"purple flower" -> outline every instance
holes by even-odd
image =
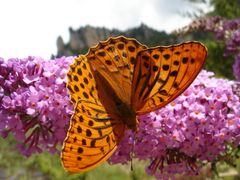
[[[29,84],[33,82],[38,81],[42,72],[43,72],[42,65],[44,61],[40,58],[29,57],[27,62],[26,64],[26,68],[23,75],[23,81],[27,84]]]
[[[2,136],[5,137],[11,132],[19,143],[17,146],[22,153],[28,156],[34,153],[38,153],[47,150],[51,152],[57,152],[56,147],[58,143],[61,144],[66,135],[66,130],[69,124],[69,120],[72,113],[73,108],[70,101],[66,87],[66,75],[69,65],[73,61],[73,57],[62,58],[51,60],[45,60],[39,57],[28,56],[28,58],[20,59],[10,59],[7,61],[0,60],[0,113],[0,131]]]

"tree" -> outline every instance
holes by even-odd
[[[229,19],[239,18],[240,16],[240,0],[185,0],[194,4],[207,4],[213,6],[213,11],[207,13],[207,15],[214,16],[218,15]],[[204,11],[200,8],[199,7],[195,10],[198,10],[196,11],[201,13],[199,14],[201,15],[202,15]],[[196,16],[197,13],[188,13],[188,14]]]

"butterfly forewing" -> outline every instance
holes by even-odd
[[[108,159],[115,150],[120,139],[123,135],[124,129],[124,124],[121,123],[121,121],[110,118],[106,111],[103,107],[96,104],[88,101],[81,100],[76,103],[75,112],[71,119],[71,123],[70,127],[68,131],[67,137],[64,142],[61,156],[63,165],[66,170],[70,172],[81,172],[86,171],[93,168]]]
[[[90,49],[86,56],[88,59],[93,71],[98,71],[108,82],[114,90],[119,97],[120,98],[127,103],[130,104],[130,96],[131,92],[132,80],[134,65],[136,62],[137,53],[146,48],[146,46],[142,45],[133,39],[129,39],[121,36],[116,38],[109,38],[107,41],[101,42],[95,47]]]
[[[173,100],[183,92],[192,82],[198,74],[204,64],[207,53],[207,50],[205,46],[198,42],[190,42],[166,47],[162,46],[154,48],[147,49],[140,52],[137,57],[136,65],[134,71],[132,90],[132,94],[131,101],[138,114],[141,114],[156,110],[162,107]]]

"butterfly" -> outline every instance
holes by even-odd
[[[122,138],[126,129],[132,129],[135,133],[138,129],[138,116],[159,109],[175,99],[192,83],[200,71],[205,61],[207,54],[207,48],[199,42],[194,41],[168,46],[160,46],[149,48],[134,39],[120,36],[114,38],[110,38],[89,49],[89,53],[77,57],[67,73],[68,79],[67,87],[70,93],[71,101],[74,106],[74,113],[71,118],[70,126],[62,147],[61,158],[64,169],[69,172],[85,172],[97,166],[108,159],[114,152]]]

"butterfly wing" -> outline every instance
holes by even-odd
[[[120,121],[110,118],[103,106],[100,106],[94,103],[87,101],[83,101],[81,100],[76,103],[75,112],[71,119],[71,122],[66,139],[65,139],[61,155],[62,163],[66,171],[71,172],[83,172],[91,169],[95,167],[109,158],[116,149],[119,141],[122,136],[123,136],[124,128],[125,127]]]
[[[84,56],[79,56],[71,66],[67,75],[68,77],[68,87],[73,104],[75,105],[74,109],[74,113],[71,119],[70,125],[61,153],[62,163],[65,169],[70,172],[82,172],[93,168],[109,158],[109,157],[115,150],[120,139],[123,135],[125,125],[119,120],[110,117],[100,101],[94,77],[86,57]]]
[[[196,77],[200,71],[204,63],[207,54],[207,50],[205,46],[198,42],[188,42],[177,45],[169,46],[162,46],[148,49],[141,51],[138,55],[134,71],[131,102],[134,108],[138,114],[142,114],[159,109],[173,100],[181,94],[192,82]]]
[[[101,75],[103,77],[107,80],[107,82],[111,87],[120,99],[130,105],[130,97],[132,82],[132,78],[134,66],[136,62],[136,56],[141,50],[146,49],[146,46],[142,45],[134,39],[122,37],[121,35],[120,37],[110,38],[107,41],[101,42],[95,47],[91,48],[86,56],[91,66],[93,71],[98,71]]]

